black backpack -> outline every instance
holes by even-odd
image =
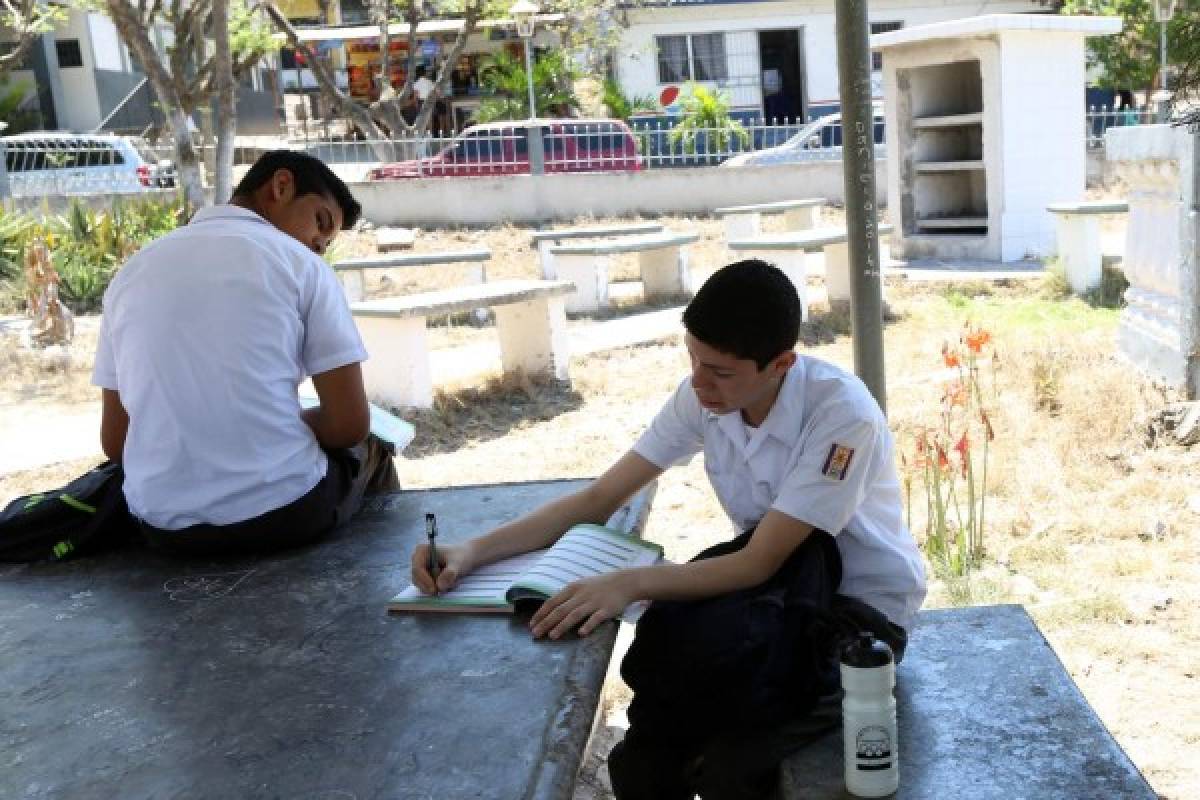
[[[129,541],[136,529],[136,522],[129,512],[123,492],[124,475],[120,464],[105,462],[60,488],[17,498],[8,504],[0,514],[0,562],[62,561],[104,551]]]

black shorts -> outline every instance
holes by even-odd
[[[175,555],[211,556],[216,555],[271,552],[300,546],[320,539],[345,522],[361,507],[364,494],[368,488],[395,488],[395,475],[391,460],[395,448],[372,435],[367,441],[353,448],[326,451],[328,466],[325,476],[307,493],[291,503],[244,521],[223,525],[199,524],[176,530],[163,530],[139,520],[142,537],[151,548]]]

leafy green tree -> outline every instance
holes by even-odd
[[[269,25],[243,0],[171,0],[77,0],[83,5],[108,13],[120,37],[144,70],[174,140],[177,169],[185,198],[195,209],[206,204],[199,160],[187,119],[198,109],[218,99],[218,192],[227,196],[232,174],[232,143],[237,128],[232,99],[234,85],[268,53],[279,49]],[[151,32],[164,26],[170,30],[172,43],[163,53],[151,40]]]
[[[37,37],[52,30],[67,19],[66,10],[61,4],[42,0],[6,0],[0,7],[0,26],[6,29],[8,34],[5,38],[11,45],[0,57],[0,78],[20,66]]]
[[[475,116],[477,122],[524,119],[529,117],[527,76],[523,59],[502,51],[487,58],[481,67],[481,84],[491,95],[483,100]],[[579,103],[572,86],[578,71],[563,51],[551,51],[540,56],[533,62],[533,73],[536,113],[538,117],[564,116],[570,109],[578,108]]]
[[[682,115],[680,123],[672,129],[669,138],[672,148],[682,147],[684,153],[695,154],[697,139],[703,136],[710,146],[720,152],[726,151],[735,140],[743,147],[749,146],[751,136],[741,123],[730,116],[730,99],[727,93],[719,89],[711,90],[703,85],[692,82],[687,84],[681,101]]]
[[[35,86],[29,81],[9,80],[0,84],[0,120],[7,124],[3,129],[3,135],[13,135],[42,127],[40,112],[26,103]]]
[[[1066,0],[1061,7],[1061,13],[1068,15],[1119,16],[1123,21],[1123,30],[1117,35],[1090,37],[1087,42],[1089,64],[1101,67],[1103,72],[1096,82],[1104,88],[1151,90],[1157,87],[1160,64],[1160,25],[1155,21],[1152,5],[1148,0]],[[1198,11],[1194,0],[1181,0],[1171,21],[1167,24],[1168,64],[1195,62],[1200,58],[1200,40],[1197,36]]]

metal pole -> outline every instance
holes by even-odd
[[[535,175],[544,175],[544,147],[541,126],[531,122],[537,118],[535,99],[532,57],[532,45],[533,39],[532,35],[524,40],[524,52],[527,81],[530,125],[528,127],[528,146],[530,166],[530,174]]]
[[[534,81],[531,52],[532,46],[532,37],[524,39],[524,54],[527,82],[529,114],[529,118],[533,119],[537,117],[534,88]]]
[[[873,125],[868,32],[867,0],[836,0],[836,26],[839,84],[843,133],[843,163],[849,258],[853,344],[855,371],[886,413],[886,388],[882,328],[882,297],[877,215]]]

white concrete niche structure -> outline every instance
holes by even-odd
[[[905,260],[960,260],[1010,262],[1053,253],[1055,228],[1047,205],[1084,195],[1086,175],[1085,120],[1082,111],[1085,81],[1085,37],[1120,32],[1121,20],[1114,17],[1072,17],[1024,14],[994,14],[913,27],[872,36],[872,49],[883,53],[888,207],[895,229],[892,254]]]
[[[1193,210],[1197,203],[1196,139],[1184,128],[1165,125],[1114,128],[1106,134],[1106,154],[1118,177],[1128,188],[1129,213],[1123,271],[1130,285],[1125,294],[1126,306],[1120,314],[1119,350],[1146,375],[1186,392],[1188,400],[1200,399],[1200,234],[1200,211]]]

